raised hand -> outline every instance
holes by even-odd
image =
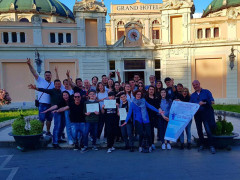
[[[27,64],[30,65],[31,65],[31,59],[29,58],[27,58]]]
[[[70,77],[70,70],[67,70],[66,75],[68,77]]]
[[[54,69],[57,74],[58,70],[57,66],[56,65],[55,68],[56,69]]]
[[[120,71],[119,73],[118,68],[116,72],[117,76],[120,76]]]
[[[27,88],[32,89],[36,90],[37,89],[36,85],[31,84],[27,86],[29,87]]]

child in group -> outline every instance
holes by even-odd
[[[134,152],[134,148],[133,144],[134,146],[133,135],[133,123],[132,119],[128,121],[127,125],[125,126],[121,126],[125,121],[125,119],[123,120],[118,121],[120,122],[119,124],[121,127],[121,133],[123,137],[125,144],[125,150],[130,149],[130,152]],[[120,104],[119,108],[125,108],[126,110],[126,112],[127,114],[130,107],[131,102],[127,100],[127,97],[125,93],[124,92],[120,94]],[[118,115],[120,116],[119,112]]]
[[[98,150],[96,146],[97,135],[98,131],[99,115],[99,111],[91,112],[87,112],[87,105],[90,104],[98,104],[99,107],[98,101],[96,99],[96,91],[94,90],[90,90],[88,94],[89,100],[84,102],[84,112],[86,116],[85,117],[86,122],[85,127],[85,132],[84,147],[87,148],[88,146],[88,137],[91,130],[92,139],[93,139],[92,143],[93,147],[92,149],[94,150]]]
[[[118,126],[118,121],[119,119],[117,115],[117,105],[118,105],[117,103],[115,108],[111,108],[105,109],[105,105],[103,103],[102,108],[102,112],[105,116],[106,129],[107,135],[107,146],[108,148],[107,153],[110,153],[116,149],[113,147],[114,143],[114,141],[116,134]],[[108,93],[108,99],[111,100],[115,100],[115,93],[111,91],[111,92]]]
[[[167,141],[165,142],[164,138],[166,131],[169,119],[169,115],[172,102],[171,99],[168,98],[166,89],[162,89],[161,91],[160,104],[161,113],[159,121],[160,138],[160,139],[162,143],[162,150],[165,150],[167,148],[169,151],[171,148],[171,146],[169,141]]]

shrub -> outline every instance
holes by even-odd
[[[29,131],[25,129],[25,126],[26,122],[23,115],[20,116],[22,117],[20,117],[13,122],[12,127],[13,135],[36,135],[42,133],[42,125],[40,121],[35,119],[36,120],[30,120],[31,130],[29,130]]]
[[[218,116],[216,124],[216,128],[213,133],[214,134],[218,136],[225,135],[232,135],[233,129],[234,129],[232,124],[231,122],[227,122],[226,120],[226,116],[225,114],[222,118],[222,116]]]

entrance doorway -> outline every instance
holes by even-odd
[[[144,71],[130,71],[132,72],[128,71],[130,72],[125,72],[124,76],[125,74],[125,82],[128,82],[129,80],[134,78],[134,74],[139,74],[140,75],[140,79],[143,79],[144,82],[145,77],[144,79],[145,76]]]

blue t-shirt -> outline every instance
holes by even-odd
[[[211,102],[215,100],[214,99],[211,92],[209,90],[205,89],[201,89],[200,93],[199,94],[196,92],[195,92],[191,95],[190,102],[193,103],[199,104],[200,101],[206,102],[209,106],[210,105],[213,103]],[[199,111],[200,111],[204,110],[204,106],[200,106]]]

